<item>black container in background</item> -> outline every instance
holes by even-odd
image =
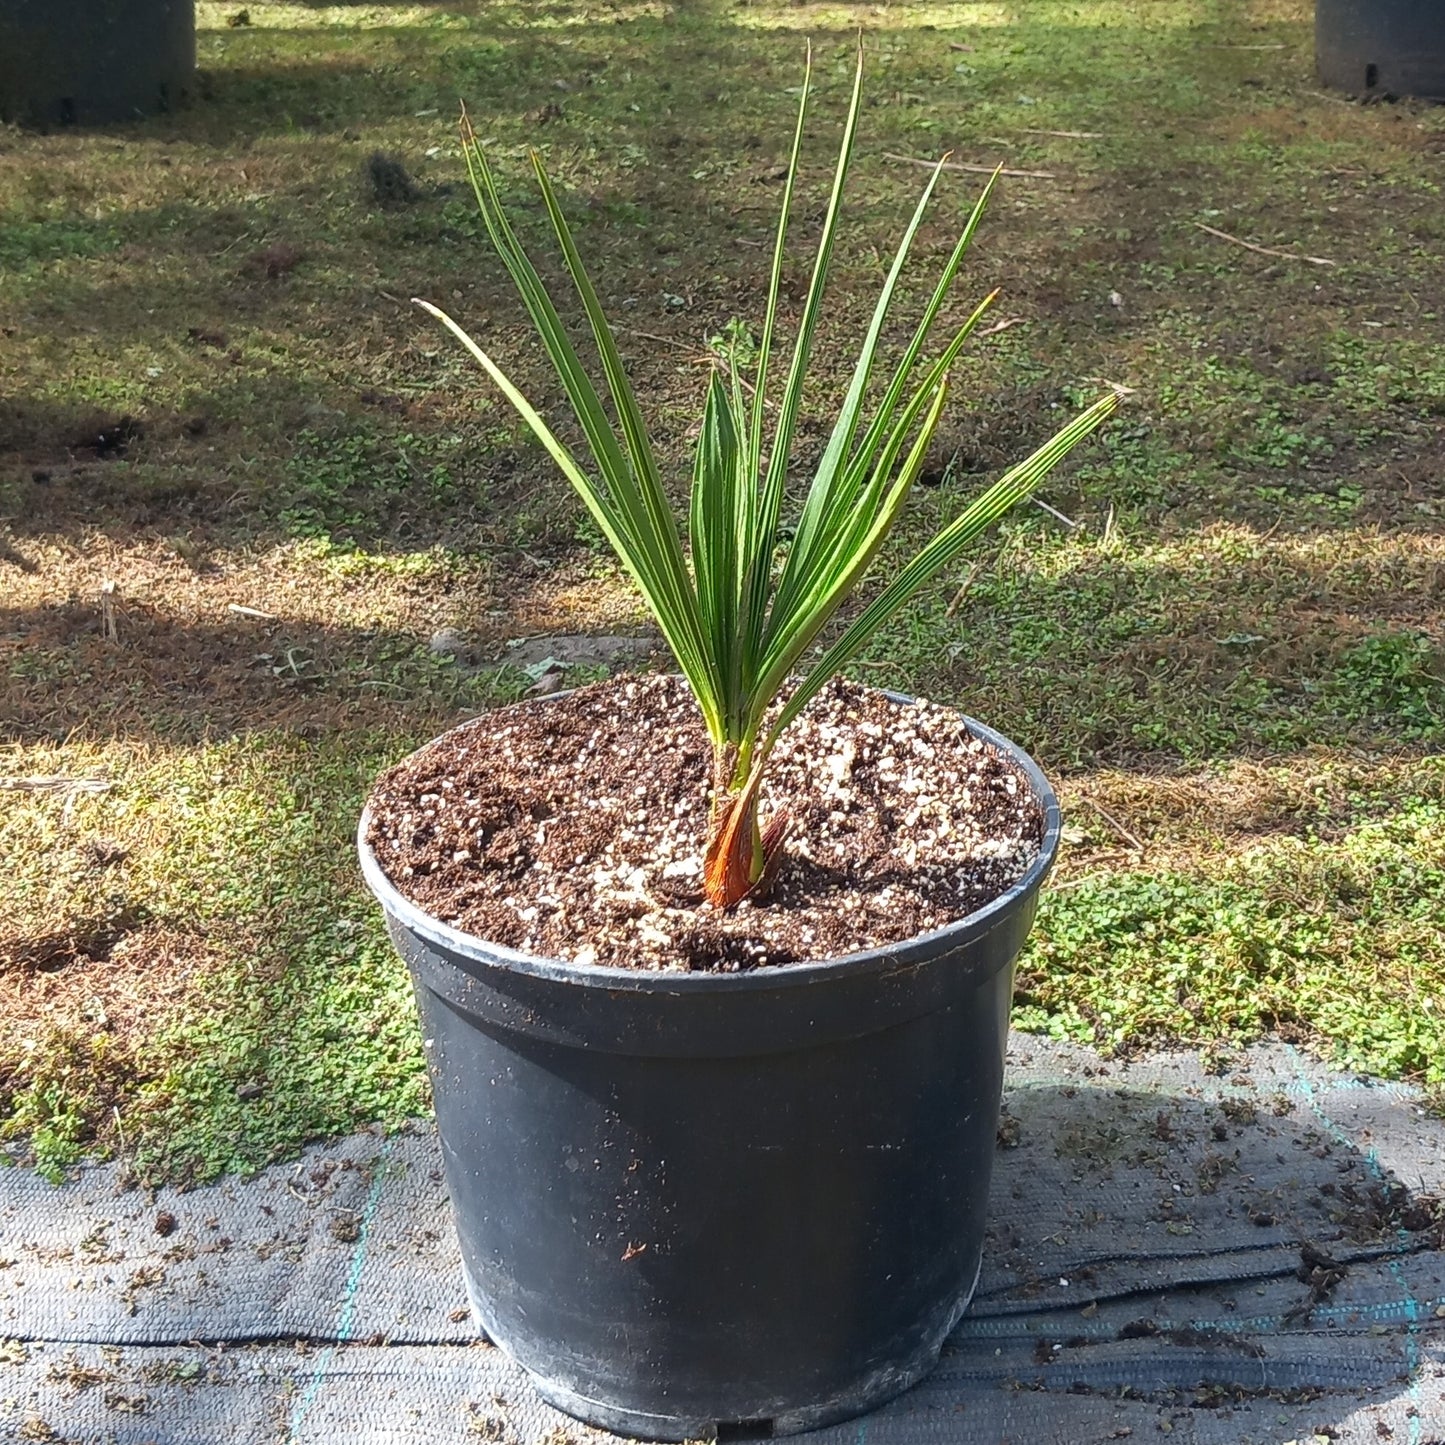
[[[1361,96],[1398,97],[1408,96],[1445,100],[1445,0],[1316,0],[1316,52],[1319,77],[1325,84]]]
[[[195,78],[196,50],[194,0],[5,0],[0,5],[0,120],[45,127],[96,124],[128,120],[179,106],[189,100]]]
[[[548,1401],[593,1424],[648,1438],[676,1440],[802,1431],[862,1412],[926,1375],[970,1300],[979,1271],[1015,964],[1059,840],[1058,804],[1037,766],[999,735],[971,723],[1023,771],[1046,816],[1042,853],[1017,885],[990,906],[935,934],[843,959],[730,974],[647,973],[529,957],[462,935],[422,913],[394,890],[361,836],[361,864],[414,979],[468,1293],[482,1329],[524,1366]]]

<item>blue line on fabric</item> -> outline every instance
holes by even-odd
[[[1409,1295],[1398,1300],[1373,1304],[1317,1305],[1311,1309],[1311,1319],[1349,1323],[1366,1319],[1382,1325],[1404,1321],[1407,1325],[1445,1305],[1445,1296],[1422,1302]],[[1034,1314],[1025,1312],[982,1319],[966,1319],[955,1329],[952,1339],[1026,1339],[1042,1334],[1056,1335],[1060,1310]],[[1213,1320],[1190,1318],[1176,1322],[1154,1318],[1160,1332],[1183,1328],[1203,1333],[1232,1334],[1254,1333],[1289,1334],[1285,1314],[1247,1316],[1232,1315]],[[1096,1325],[1093,1321],[1071,1320],[1068,1328],[1073,1335],[1108,1341],[1116,1337],[1117,1326],[1110,1322]],[[1031,1320],[1043,1321],[1039,1329],[1019,1328],[1019,1323]],[[1217,1281],[1221,1285],[1248,1283],[1243,1279]],[[1063,1309],[1077,1309],[1083,1301],[1075,1301]],[[1189,1288],[1197,1287],[1195,1282],[1186,1282]]]
[[[292,1410],[287,1429],[287,1443],[295,1441],[301,1426],[324,1382],[327,1370],[340,1345],[351,1339],[370,1228],[377,1210],[387,1172],[386,1159],[390,1152],[390,1140],[384,1140],[375,1161],[373,1176],[361,1216],[359,1231],[341,1297],[342,1305],[336,1325],[336,1343],[330,1344],[320,1353],[304,1391]]]

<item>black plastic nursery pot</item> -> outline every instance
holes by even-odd
[[[128,120],[185,104],[194,88],[196,53],[194,0],[5,0],[0,6],[0,119],[43,126],[82,125]]]
[[[1043,848],[1025,875],[994,903],[935,933],[849,957],[728,974],[632,971],[523,955],[450,929],[402,897],[384,875],[360,831],[361,866],[414,981],[468,1294],[482,1330],[528,1371],[542,1396],[566,1412],[603,1427],[660,1441],[796,1432],[861,1413],[908,1388],[931,1369],[977,1284],[998,1118],[1014,967],[1059,843],[1058,802],[1036,764],[998,733],[969,722],[1022,772],[1044,812]]]
[[[1438,0],[1316,0],[1316,51],[1318,72],[1323,83],[1361,96],[1410,97],[1445,100],[1445,6]]]

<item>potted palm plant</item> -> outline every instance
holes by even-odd
[[[840,673],[886,622],[1109,415],[1118,396],[1106,394],[967,505],[823,645],[818,640],[863,579],[905,504],[947,401],[950,368],[993,297],[957,323],[936,357],[924,355],[992,186],[975,205],[899,360],[884,373],[875,364],[891,301],[941,170],[935,169],[899,243],[831,433],[797,509],[788,506],[793,442],[860,112],[861,55],[816,258],[781,388],[774,385],[783,259],[810,91],[804,83],[760,336],[746,368],[738,352],[708,381],[685,526],[676,518],[614,338],[540,158],[532,157],[543,202],[599,355],[610,411],[505,214],[495,176],[464,119],[464,152],[488,232],[556,369],[584,446],[574,450],[454,319],[420,302],[461,341],[551,454],[639,587],[682,675],[626,678],[500,710],[442,736],[381,778],[360,825],[361,864],[414,978],[469,1297],[482,1328],[525,1367],[546,1399],[595,1424],[659,1440],[792,1433],[857,1413],[906,1388],[929,1369],[970,1299],[979,1266],[1013,974],[1059,835],[1057,804],[1039,769],[1008,740],[951,710],[839,681]]]

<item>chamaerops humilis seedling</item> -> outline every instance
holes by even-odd
[[[844,399],[793,526],[781,526],[794,436],[857,129],[862,76],[861,49],[839,155],[809,286],[777,406],[768,402],[785,246],[808,104],[811,58],[806,72],[774,246],[765,318],[746,379],[735,348],[709,379],[694,463],[685,547],[645,425],[611,331],[538,152],[530,154],[546,210],[591,329],[617,419],[615,428],[547,290],[508,221],[495,176],[464,114],[463,151],[487,232],[522,297],[579,422],[591,458],[569,450],[509,378],[456,321],[428,302],[418,302],[461,340],[562,469],[642,593],[702,713],[714,752],[713,803],[704,863],[704,892],[709,903],[724,908],[765,887],[780,862],[788,820],[785,808],[759,821],[760,786],[769,754],[781,733],[812,698],[910,598],[939,574],[971,540],[1033,491],[1052,468],[1111,413],[1120,396],[1113,388],[973,500],[908,562],[820,655],[811,651],[821,631],[864,577],[907,500],[945,407],[951,365],[998,293],[987,295],[931,362],[922,355],[998,176],[986,183],[872,415],[864,416],[881,333],[906,259],[945,163],[938,162],[903,233],[874,310]]]

